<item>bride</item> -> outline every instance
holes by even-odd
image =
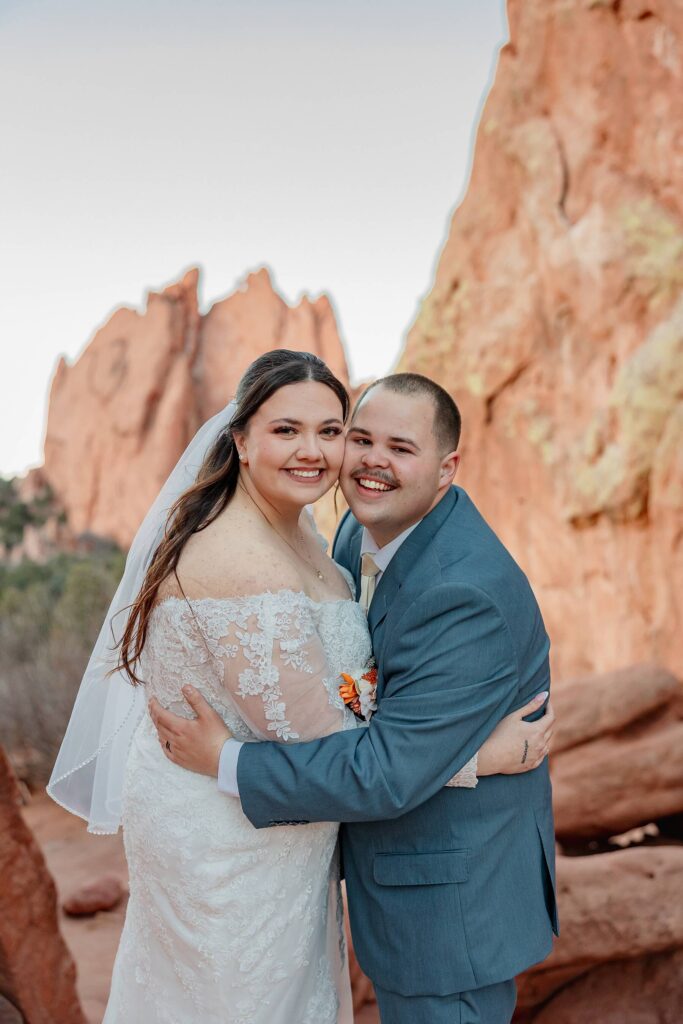
[[[217,710],[238,740],[295,743],[363,725],[339,698],[340,673],[364,672],[372,653],[365,615],[355,601],[352,577],[329,558],[306,508],[335,485],[342,462],[349,397],[321,359],[307,353],[278,350],[258,358],[242,377],[234,403],[203,427],[178,464],[141,527],[129,554],[126,570],[85,675],[48,790],[53,798],[88,821],[91,832],[113,832],[122,822],[130,877],[130,897],[104,1024],[352,1024],[337,857],[337,824],[332,822],[256,830],[242,813],[239,802],[221,795],[213,779],[184,770],[165,757],[146,707],[151,696],[180,715],[191,716],[181,688],[192,683]],[[479,753],[480,774],[513,769],[506,754],[509,731],[523,728],[525,740],[542,742],[518,713],[503,721]],[[472,764],[448,785],[471,785]]]

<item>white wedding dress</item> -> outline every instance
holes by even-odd
[[[164,756],[152,721],[146,713],[132,743],[127,765],[123,812],[124,839],[130,877],[130,899],[114,971],[104,1024],[352,1024],[352,1016],[336,849],[338,825],[331,822],[256,830],[242,812],[240,802],[217,791],[216,780],[181,769]],[[353,599],[315,603],[303,593],[285,590],[246,597],[186,601],[172,597],[159,602],[152,614],[141,666],[147,693],[178,714],[190,717],[180,689],[189,682],[198,688],[240,740],[304,741],[359,724],[338,697],[339,672],[362,673],[372,653],[365,615]]]
[[[255,829],[244,815],[239,801],[218,791],[215,779],[185,771],[166,758],[147,712],[133,738],[127,763],[123,805],[124,840],[130,879],[130,899],[113,973],[110,997],[103,1024],[353,1024],[337,857],[338,823],[316,823]],[[353,599],[316,603],[302,592],[282,590],[240,598],[163,599],[152,612],[141,666],[148,696],[180,715],[191,717],[180,688],[191,682],[217,710],[238,740],[296,742],[363,725],[342,703],[338,691],[340,672],[362,673],[372,654],[365,614]],[[448,785],[476,786],[476,756]]]

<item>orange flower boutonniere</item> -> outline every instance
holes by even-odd
[[[346,673],[341,673],[342,682],[339,688],[339,693],[342,700],[357,716],[369,721],[376,708],[377,669],[373,666],[358,678]]]

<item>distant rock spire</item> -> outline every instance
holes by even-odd
[[[276,292],[266,268],[250,274],[234,292],[201,315],[198,306],[199,270],[193,267],[176,283],[148,294],[144,313],[126,307],[116,310],[72,366],[60,359],[51,387],[46,430],[44,474],[66,512],[69,524],[75,534],[87,532],[110,538],[126,548],[152,500],[198,426],[228,402],[244,370],[261,352],[283,347],[316,352],[347,385],[348,366],[330,302],[324,295],[314,300],[304,298],[292,308]]]

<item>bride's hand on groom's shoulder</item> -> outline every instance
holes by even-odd
[[[525,706],[510,714],[501,721],[482,747],[478,754],[477,771],[478,776],[522,773],[538,767],[548,755],[553,732],[555,717],[551,704],[549,702],[544,716],[533,722],[525,722],[524,718],[538,711],[547,699],[548,693],[541,693]]]
[[[185,699],[195,713],[196,718],[188,719],[176,715],[166,709],[153,697],[149,703],[149,713],[156,728],[163,753],[169,760],[183,768],[201,774],[217,777],[221,751],[225,742],[232,734],[220,716],[194,687],[184,686],[183,693]]]

